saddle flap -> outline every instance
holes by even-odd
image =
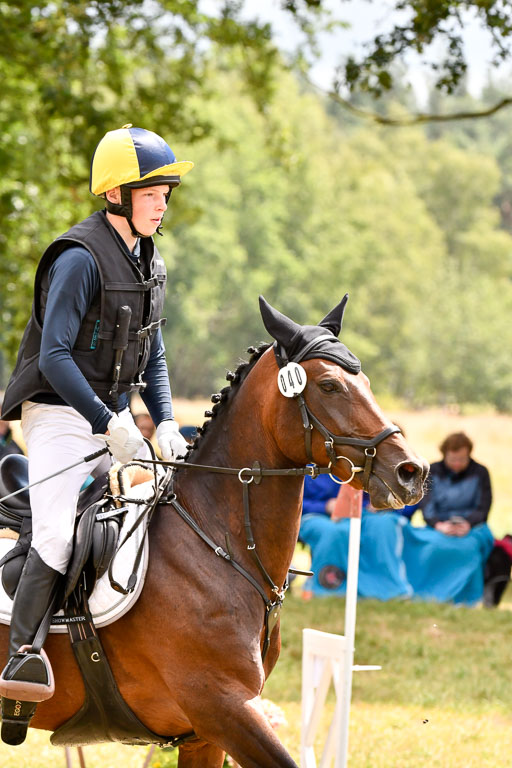
[[[120,514],[104,519],[97,520],[98,513],[105,512],[105,503],[101,501],[90,505],[80,516],[75,529],[73,552],[66,574],[65,599],[72,593],[76,586],[83,570],[87,569],[88,580],[87,587],[90,595],[97,580],[105,573],[116,550],[120,528]],[[120,513],[124,515],[124,508]]]
[[[0,499],[26,486],[29,482],[28,475],[28,460],[26,456],[18,454],[9,454],[0,461]],[[11,512],[21,516],[25,516],[30,514],[29,490],[25,490],[3,502],[0,508],[4,508],[7,513]]]
[[[66,580],[64,594],[64,600],[72,593],[85,566],[89,557],[91,551],[93,534],[93,530],[96,518],[96,514],[103,505],[99,504],[93,504],[81,514],[75,529],[73,552],[66,574]],[[90,588],[92,592],[92,584]]]
[[[92,554],[92,564],[95,571],[97,580],[101,578],[107,570],[114,555],[117,547],[120,529],[120,521],[118,517],[96,522],[93,531]]]

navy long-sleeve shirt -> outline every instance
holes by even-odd
[[[469,466],[461,472],[455,473],[448,468],[442,460],[432,464],[430,470],[430,489],[420,505],[422,509],[425,522],[433,528],[437,522],[444,521],[456,516],[464,518],[472,527],[487,520],[492,500],[491,482],[487,468],[470,458]]]
[[[90,252],[82,246],[72,246],[61,253],[49,269],[49,288],[42,335],[39,366],[57,395],[36,395],[32,400],[72,406],[90,422],[93,433],[105,433],[112,414],[110,401],[102,401],[93,390],[72,358],[72,351],[82,322],[96,294],[100,289],[100,279],[97,266]],[[147,386],[142,398],[155,424],[159,424],[163,419],[173,419],[171,394],[162,335],[159,329],[152,342],[148,364],[144,376]],[[119,411],[128,405],[128,395],[124,393],[119,396],[118,406]],[[122,245],[135,261],[139,255],[138,243],[132,254],[128,250],[123,240]]]

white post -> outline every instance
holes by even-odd
[[[335,768],[345,768],[347,763],[348,749],[349,724],[355,639],[355,637],[359,559],[361,524],[361,517],[351,517],[350,524],[346,598],[344,635],[345,639],[345,660],[342,668],[341,681],[341,694],[338,698],[335,717],[338,724],[337,732],[338,736],[335,763]]]
[[[334,758],[334,768],[347,768],[349,722],[353,671],[376,670],[381,666],[362,666],[353,664],[354,656],[362,507],[362,492],[356,491],[349,486],[344,486],[340,492],[332,519],[349,518],[350,522],[344,635],[337,635],[310,629],[303,629],[302,725],[301,734],[301,768],[317,768],[314,746],[314,740],[331,679],[334,684],[336,695],[336,706],[318,768],[329,768]]]

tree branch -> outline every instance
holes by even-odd
[[[346,109],[359,116],[387,126],[402,127],[409,126],[431,122],[445,122],[466,119],[470,119],[488,117],[494,114],[500,110],[512,104],[512,97],[506,97],[491,107],[487,109],[475,111],[463,111],[444,115],[434,114],[419,113],[406,118],[390,118],[357,107],[342,97],[336,91],[327,91],[313,86]]]

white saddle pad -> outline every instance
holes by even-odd
[[[114,622],[130,610],[138,599],[143,586],[148,563],[149,551],[147,536],[143,548],[143,554],[137,572],[137,581],[134,591],[126,595],[112,589],[107,571],[97,582],[89,599],[89,606],[96,627],[102,627]],[[116,581],[125,587],[132,572],[136,555],[142,540],[144,525],[140,524],[114,559],[113,576]],[[128,510],[120,531],[119,542],[123,541],[126,534],[142,511],[141,504],[128,504]],[[0,580],[0,623],[10,624],[11,612],[13,603],[4,590]],[[128,491],[127,496],[136,499],[148,499],[154,494],[154,483],[149,481],[135,486]],[[17,543],[9,539],[0,539],[0,559]],[[67,625],[60,624],[51,626],[50,633],[67,633]],[[61,610],[57,615],[64,615]]]

